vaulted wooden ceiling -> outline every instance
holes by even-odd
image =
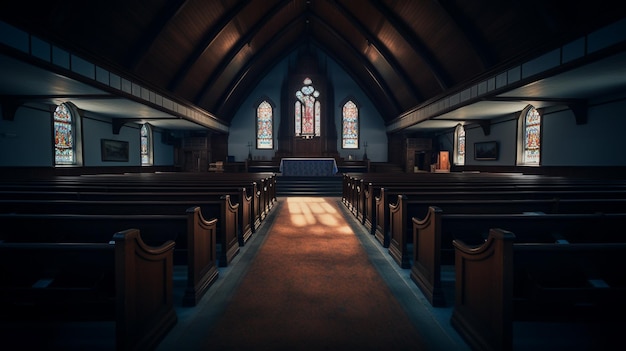
[[[0,4],[0,19],[80,54],[106,67],[120,71],[163,93],[176,96],[202,108],[228,124],[240,106],[255,86],[276,64],[296,50],[306,47],[321,51],[335,60],[364,90],[387,122],[414,108],[482,77],[502,67],[531,57],[624,17],[626,12],[617,3],[605,1],[529,0],[287,0],[53,0],[45,1],[22,0]]]

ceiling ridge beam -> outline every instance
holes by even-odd
[[[355,73],[352,75],[350,74],[351,68],[350,66],[343,63],[339,57],[319,43],[314,39],[312,39],[313,43],[316,45],[330,57],[334,59],[350,76],[364,91],[364,92],[370,99],[376,108],[382,116],[395,114],[392,112],[390,113],[391,109],[387,109],[388,104],[389,105],[398,112],[398,106],[393,105],[393,99],[388,94],[384,94],[387,101],[382,103],[380,96],[372,91],[375,89],[365,88],[370,86],[367,81],[362,80],[359,75]],[[378,89],[383,90],[371,71],[365,67],[366,71],[374,82]]]
[[[379,87],[381,92],[387,99],[391,105],[395,107],[396,111],[401,111],[399,103],[393,96],[389,95],[390,88],[384,84],[384,81],[377,75],[375,70],[368,61],[365,61],[366,70],[369,72],[373,82]],[[233,92],[242,80],[249,70],[250,62],[255,62],[255,57],[250,60],[248,60],[247,69],[242,70],[244,73],[239,74],[239,78],[233,80],[233,83],[226,89],[224,93],[218,101],[222,101],[220,105],[216,110],[222,112],[221,110],[228,100],[227,96],[232,96]],[[333,27],[328,27],[325,22],[320,20],[321,25],[325,27],[329,32],[353,51],[355,56],[359,55],[358,50],[335,31]],[[306,15],[301,15],[296,18],[275,35],[275,38],[279,38],[287,33],[291,27],[295,26],[299,20]],[[269,45],[267,45],[254,56],[257,57],[269,50]],[[310,14],[312,19],[319,19],[316,15]],[[296,47],[297,43],[292,46]]]
[[[401,105],[397,99],[392,95],[388,94],[392,89],[387,85],[378,72],[368,60],[358,60],[364,63],[365,68],[369,74],[372,80],[395,109],[395,111],[402,111]],[[329,26],[326,21],[323,20],[313,13],[311,18],[318,20],[322,26],[328,30],[332,35],[343,43],[346,47],[350,49],[355,57],[361,56],[361,54],[357,48],[337,31],[332,27]]]
[[[239,70],[236,79],[231,80],[231,82],[217,101],[221,101],[218,107],[217,105],[216,111],[220,111],[221,113],[229,98],[234,92],[239,84],[249,72],[252,65],[262,54],[269,51],[270,45],[266,44],[254,54],[252,58],[246,62],[243,69]],[[271,42],[275,43],[279,41],[277,39],[287,34],[292,28],[297,26],[299,21],[307,16],[302,14],[292,20],[289,24],[285,26],[277,33],[273,37],[276,39]],[[206,85],[202,88],[203,95],[198,97],[196,101],[200,101],[204,94],[206,94],[210,86]],[[298,46],[297,42],[290,45],[292,49]]]

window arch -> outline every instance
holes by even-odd
[[[55,158],[55,165],[76,165],[76,157],[75,130],[76,122],[71,110],[67,104],[63,103],[56,107],[53,115],[54,125]]]
[[[256,122],[257,127],[256,132],[256,145],[257,149],[273,149],[273,107],[268,101],[264,100],[257,106],[256,111]]]
[[[356,104],[351,100],[349,100],[343,105],[342,110],[342,148],[347,149],[357,149],[359,146],[359,110]]]
[[[466,135],[465,130],[463,125],[460,124],[455,127],[454,144],[454,163],[457,165],[464,165],[465,161],[466,139]]]
[[[540,165],[541,139],[541,115],[532,105],[523,110],[520,117],[521,123],[521,131],[520,136],[522,148],[521,149],[521,165]]]
[[[321,136],[321,104],[318,98],[320,94],[313,86],[313,81],[309,78],[304,78],[303,85],[298,91],[295,92],[296,99],[295,106],[295,114],[294,118],[295,122],[295,135],[305,137]]]
[[[141,162],[142,166],[148,166],[153,164],[153,155],[152,134],[152,130],[151,126],[147,123],[146,123],[141,126],[140,136],[141,135],[140,146],[141,144]]]

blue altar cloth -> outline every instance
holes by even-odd
[[[333,176],[338,172],[338,168],[334,158],[283,158],[280,163],[279,170],[283,176]]]

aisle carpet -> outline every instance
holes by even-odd
[[[266,239],[237,289],[216,322],[206,332],[206,349],[227,350],[337,350],[341,349],[380,350],[419,350],[422,343],[419,333],[379,274],[369,261],[366,253],[335,203],[319,197],[286,198],[284,205],[280,207]]]

